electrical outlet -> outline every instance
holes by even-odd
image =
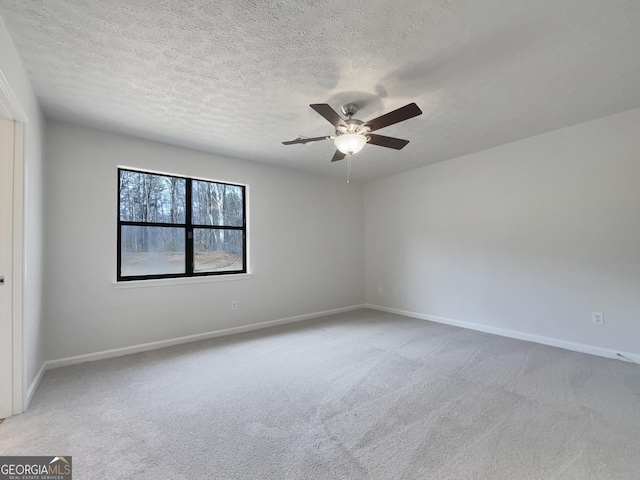
[[[231,310],[237,310],[237,301],[235,300],[234,299],[231,303]]]
[[[592,323],[596,325],[604,325],[604,313],[602,312],[592,312]]]
[[[396,288],[394,288],[392,292],[393,294],[393,296],[397,296],[398,292]]]

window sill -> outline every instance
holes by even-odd
[[[250,273],[245,274],[238,274],[211,276],[180,278],[175,278],[159,279],[112,282],[113,288],[116,289],[121,289],[140,288],[182,285],[208,283],[225,282],[245,280],[250,280],[254,275]]]

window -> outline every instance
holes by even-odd
[[[170,175],[145,172],[118,168],[118,189],[119,195],[118,220],[117,281],[246,273],[246,239],[245,186]]]

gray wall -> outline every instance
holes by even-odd
[[[263,165],[213,155],[58,122],[48,123],[46,294],[47,359],[55,359],[361,304],[370,304],[502,332],[520,332],[531,337],[639,354],[640,322],[640,221],[640,183],[639,138],[640,108],[427,167],[360,186]],[[115,277],[116,199],[116,165],[121,165],[249,184],[252,278],[245,281],[116,290],[112,283]],[[605,327],[596,327],[591,323],[591,311],[605,311]],[[239,300],[238,312],[230,311],[230,299]]]
[[[281,168],[224,157],[50,120],[47,129],[46,279],[45,310],[48,359],[56,359],[319,312],[359,305],[364,302],[363,207],[363,188],[359,184],[324,178]],[[117,165],[249,185],[250,280],[124,289],[115,289],[116,259]],[[230,311],[231,300],[238,300],[238,311]]]
[[[23,296],[24,300],[23,312],[24,372],[23,384],[25,401],[27,390],[34,380],[45,359],[42,314],[42,247],[43,243],[42,198],[42,167],[43,163],[42,138],[44,131],[44,120],[29,80],[6,29],[4,24],[0,18],[0,72],[4,75],[26,116],[28,121],[25,126],[24,205],[24,251],[25,259]]]
[[[640,118],[640,109],[634,110],[545,134],[384,179],[365,185],[365,240],[366,302],[448,322],[466,322],[484,329],[488,327],[640,355]],[[597,327],[591,323],[591,311],[604,311],[606,325]]]

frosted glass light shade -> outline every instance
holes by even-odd
[[[366,136],[359,134],[344,134],[335,138],[334,142],[337,149],[341,152],[345,154],[354,154],[360,151],[364,146],[367,142]]]

